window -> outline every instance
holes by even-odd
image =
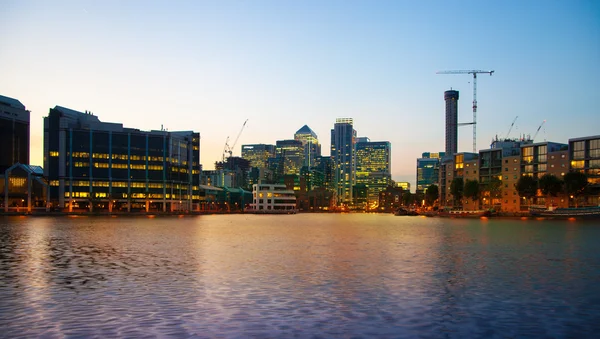
[[[49,153],[50,157],[57,157],[59,156],[59,152],[57,151],[50,151]]]
[[[585,157],[585,141],[578,141],[573,143],[573,156],[572,158],[576,160],[584,159]]]

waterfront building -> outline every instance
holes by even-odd
[[[279,166],[280,175],[300,175],[300,169],[304,166],[305,156],[304,146],[300,140],[278,140],[276,143],[276,160]]]
[[[200,169],[199,158],[200,135],[196,132],[188,131],[171,132],[163,130],[143,131],[131,128],[125,128],[122,124],[102,122],[90,112],[80,112],[59,106],[50,109],[49,115],[44,118],[44,174],[50,182],[50,200],[53,205],[71,211],[78,208],[83,208],[90,211],[99,210],[115,210],[129,211],[133,210],[158,211],[188,211],[198,209],[200,197],[199,192]]]
[[[259,213],[296,213],[296,197],[293,190],[288,189],[284,184],[265,184],[261,183],[253,185],[252,196],[253,201],[250,207],[252,212]]]
[[[304,163],[303,165],[309,168],[314,166],[317,158],[321,156],[321,146],[319,143],[318,138],[316,133],[305,124],[302,128],[297,131],[294,135],[294,139],[303,143],[304,149]]]
[[[400,187],[389,186],[379,193],[378,211],[383,212],[394,212],[403,205],[403,195],[410,191],[404,190]]]
[[[446,116],[445,125],[445,155],[451,158],[454,154],[458,152],[458,106],[459,92],[455,90],[449,90],[444,92],[445,106],[445,118]]]
[[[393,186],[393,187],[397,188],[401,188],[404,191],[409,192],[411,188],[411,186],[409,182],[395,182]],[[438,182],[434,183],[437,184],[437,183]]]
[[[338,204],[351,204],[353,201],[353,195],[352,190],[355,183],[355,141],[357,134],[353,127],[353,118],[337,118],[331,133],[331,156],[333,168],[333,183],[336,194]]]
[[[589,186],[589,194],[585,203],[588,205],[592,205],[596,206],[600,205],[600,135],[592,136],[569,139],[569,146],[570,170],[579,171],[587,175]]]
[[[0,156],[0,174],[15,164],[18,163],[25,165],[29,165],[30,157],[30,113],[26,108],[19,100],[0,95],[0,145],[1,149]]]
[[[548,156],[555,152],[568,150],[568,144],[565,144],[545,141],[544,142],[522,145],[521,148],[521,174],[531,176],[538,179],[548,172]]]
[[[359,185],[365,185],[366,191],[366,199],[369,209],[377,208],[379,198],[379,193],[391,184],[391,146],[390,142],[384,141],[371,141],[367,138],[358,138],[355,147],[355,157],[356,163],[355,168],[356,188]],[[355,203],[360,203],[355,199]]]
[[[0,202],[2,212],[24,212],[31,213],[37,211],[48,211],[48,186],[47,182],[43,177],[43,169],[39,166],[34,166],[17,163],[0,173],[0,191],[2,195]]]
[[[455,200],[451,193],[451,184],[454,179],[461,177],[465,182],[468,178],[472,180],[476,176],[478,155],[479,154],[467,152],[463,152],[457,153],[451,158],[449,159],[446,158],[442,163],[440,169],[439,193],[440,197],[439,199],[441,207],[452,207],[461,203]],[[465,174],[467,174],[467,178],[465,178]]]
[[[422,157],[417,159],[417,176],[416,185],[417,183],[416,192],[419,193],[424,193],[429,186],[433,184],[438,184],[439,178],[439,172],[441,159],[445,156],[445,152],[434,153],[428,152],[422,153]]]

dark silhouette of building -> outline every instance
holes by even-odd
[[[25,165],[29,165],[30,157],[30,113],[20,101],[18,100],[0,95],[0,173],[4,173],[5,170],[9,168],[14,164],[19,163]]]
[[[446,104],[446,126],[445,149],[445,154],[447,157],[451,157],[458,152],[458,106],[459,92],[454,90],[449,90],[444,92],[444,97]]]
[[[50,182],[50,198],[53,205],[61,208],[94,210],[99,209],[131,211],[131,210],[186,211],[194,210],[199,206],[200,154],[200,134],[192,131],[142,131],[131,128],[125,128],[122,124],[102,122],[94,115],[88,112],[84,113],[59,106],[55,106],[44,119],[44,174]]]

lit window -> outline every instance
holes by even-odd
[[[59,152],[57,151],[50,151],[49,154],[51,157],[57,157],[59,156]]]

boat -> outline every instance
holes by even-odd
[[[441,210],[437,213],[440,217],[463,218],[473,218],[492,217],[496,213],[492,210]]]
[[[401,207],[394,212],[395,217],[396,216],[418,216],[419,214],[418,212],[414,210],[411,210]]]
[[[551,206],[547,207],[530,206],[529,211],[530,215],[536,217],[564,218],[600,218],[600,206],[585,207],[567,208],[558,208]]]

